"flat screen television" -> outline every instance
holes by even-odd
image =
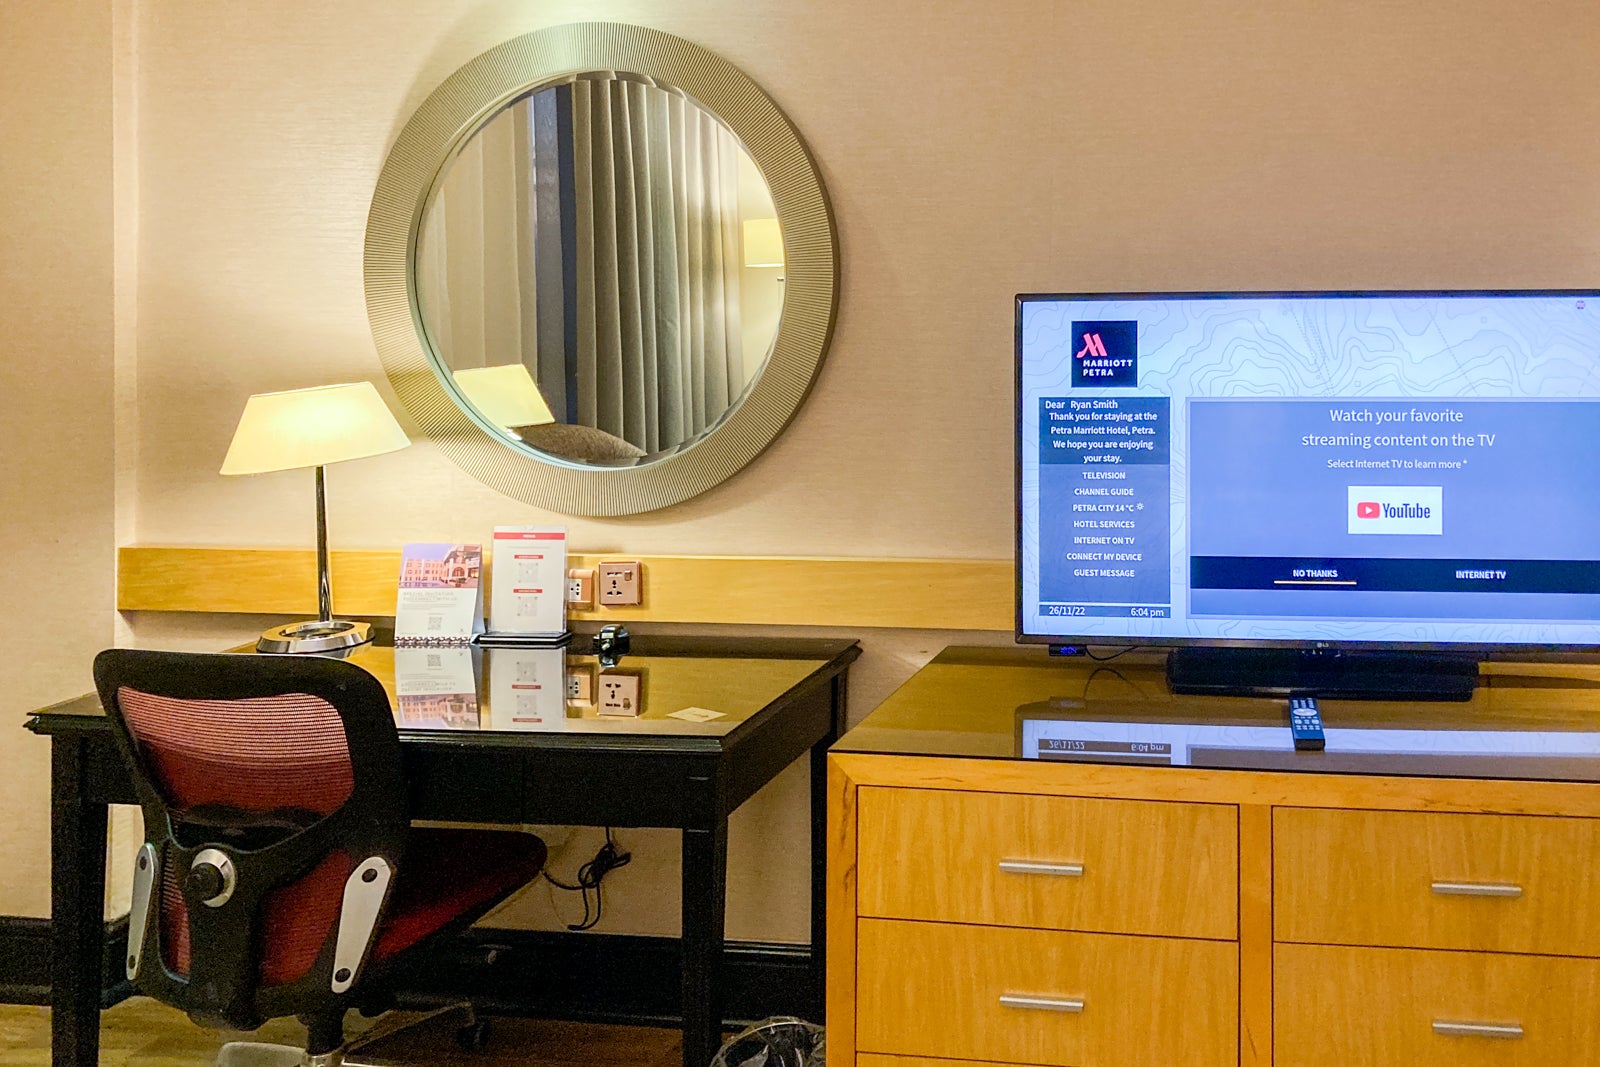
[[[1094,645],[1169,645],[1168,678],[1179,692],[1318,692],[1350,696],[1467,698],[1484,652],[1594,651],[1600,643],[1600,291],[1520,291],[1024,294],[1016,301],[1017,638],[1071,649]]]

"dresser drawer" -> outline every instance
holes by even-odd
[[[1415,1067],[1440,1063],[1456,1067],[1594,1067],[1600,1060],[1600,960],[1337,946],[1279,945],[1275,951],[1274,996],[1274,1067]]]
[[[1223,942],[863,919],[858,922],[857,989],[857,1046],[862,1053],[1073,1067],[1220,1067],[1237,1063],[1237,945]]]
[[[1600,957],[1600,819],[1296,809],[1274,811],[1274,928],[1277,941],[1482,950]]]
[[[1237,929],[1237,809],[1232,806],[892,788],[862,788],[859,795],[858,908],[861,915],[1054,929],[1232,939]]]

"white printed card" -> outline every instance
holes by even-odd
[[[406,545],[403,552],[396,612],[395,639],[397,646],[409,644],[456,644],[470,642],[484,628],[483,595],[481,587],[482,544],[417,543]]]
[[[563,730],[566,724],[566,650],[560,647],[547,648],[496,648],[486,654],[491,729],[508,731]]]
[[[565,528],[522,526],[495,526],[493,536],[492,577],[490,620],[494,634],[559,635],[566,631],[567,535]]]

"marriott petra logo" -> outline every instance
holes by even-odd
[[[1138,384],[1137,355],[1137,338],[1138,322],[1134,320],[1082,320],[1073,322],[1070,335],[1073,355],[1072,364],[1072,386],[1077,387],[1105,387],[1120,388],[1133,387]]]

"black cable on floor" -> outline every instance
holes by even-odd
[[[580,867],[577,873],[577,884],[567,884],[553,877],[547,869],[542,872],[545,879],[560,890],[582,892],[585,910],[583,922],[567,925],[569,931],[579,932],[591,929],[599,922],[603,911],[603,898],[601,884],[606,874],[631,862],[631,853],[619,851],[610,828],[606,827],[606,841],[597,852],[594,858]],[[592,905],[590,896],[591,890],[593,894]]]

